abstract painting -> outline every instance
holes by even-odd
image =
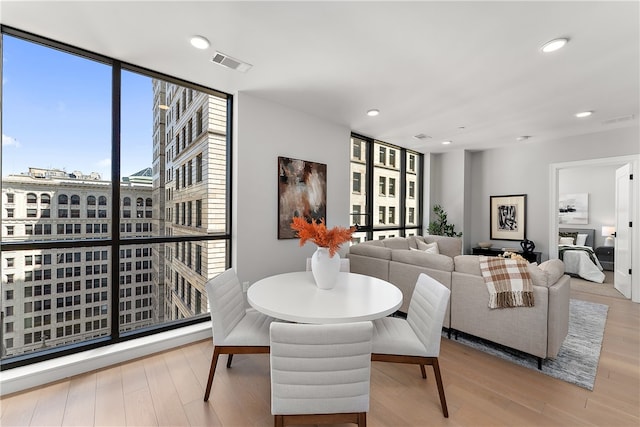
[[[490,239],[501,240],[524,240],[526,236],[526,195],[510,195],[508,196],[490,196]]]
[[[561,194],[559,198],[559,224],[588,224],[588,193],[577,193],[575,194]]]
[[[283,157],[278,157],[278,239],[287,239],[296,238],[295,232],[289,227],[294,216],[301,216],[308,220],[315,220],[326,219],[326,175],[327,165],[319,163]]]

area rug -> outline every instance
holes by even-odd
[[[570,299],[570,308],[569,331],[556,359],[550,359],[543,361],[541,373],[551,376],[593,391],[608,310],[608,306],[575,299]],[[461,343],[520,365],[537,371],[538,358],[533,356],[468,335],[460,333],[456,342]]]

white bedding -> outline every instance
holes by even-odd
[[[605,275],[602,270],[603,269],[596,256],[595,258],[595,265],[587,253],[581,250],[574,251],[568,250],[564,250],[563,261],[565,265],[565,272],[577,275],[584,279],[598,283],[603,283],[605,279]],[[566,245],[559,245],[560,248],[572,247],[579,248],[585,248],[584,246]]]

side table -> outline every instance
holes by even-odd
[[[502,249],[492,248],[485,248],[476,247],[472,248],[472,255],[498,256],[502,255],[504,251]],[[521,251],[516,252],[521,255],[530,263],[535,262],[539,264],[541,263],[542,253],[540,252],[533,252],[525,253]]]
[[[598,259],[604,270],[610,271],[614,271],[614,255],[615,251],[613,246],[600,246],[595,249],[595,253]]]

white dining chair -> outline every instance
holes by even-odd
[[[442,409],[444,416],[448,418],[448,410],[438,361],[444,317],[450,296],[450,292],[448,288],[426,274],[420,273],[410,303],[406,319],[395,317],[385,317],[374,321],[372,361],[419,364],[421,371],[422,377],[426,379],[425,365],[432,365],[434,372]]]
[[[271,342],[271,408],[276,427],[288,424],[318,424],[353,423],[366,427],[366,415],[369,410],[372,326],[371,322],[355,322],[357,323],[323,324],[272,323],[270,328]]]
[[[340,271],[343,272],[350,272],[350,262],[349,258],[341,258],[340,261]],[[311,271],[311,258],[306,258],[306,271]]]
[[[231,367],[233,354],[250,354],[269,353],[269,326],[274,319],[255,310],[245,308],[242,287],[233,268],[230,268],[206,282],[206,288],[212,322],[213,340],[213,352],[207,385],[203,401],[208,401],[212,385],[218,359],[221,354],[228,354],[227,368]]]

